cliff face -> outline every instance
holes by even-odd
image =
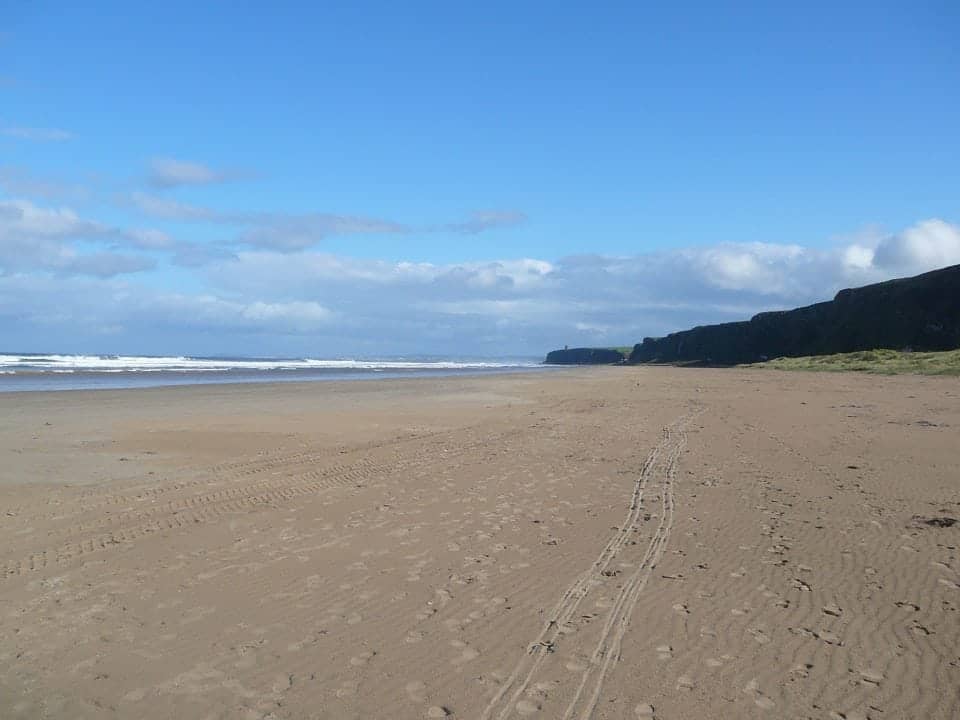
[[[769,358],[827,354],[882,348],[934,351],[960,348],[960,264],[917,276],[841,291],[830,301],[788,311],[760,313],[748,321],[698,327],[659,338],[647,338],[635,346],[630,356],[630,362],[650,362],[702,361],[724,364],[754,362]]]
[[[625,361],[625,355],[616,350],[608,348],[570,348],[572,349],[556,350],[549,352],[545,360],[545,364],[606,364],[619,363]]]

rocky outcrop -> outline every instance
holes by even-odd
[[[761,313],[746,321],[698,327],[659,338],[646,338],[634,347],[629,359],[633,362],[698,362],[728,364],[755,362],[771,358],[839,353],[882,348],[933,351],[960,348],[960,264],[909,278],[899,279],[839,292],[833,300],[788,311]]]
[[[568,349],[550,351],[545,359],[545,364],[564,364],[569,365],[592,364],[609,364],[625,362],[626,356],[622,351],[610,348],[568,348]]]

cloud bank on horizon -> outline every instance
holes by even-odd
[[[86,217],[69,207],[23,198],[0,199],[0,320],[8,349],[158,353],[329,354],[359,353],[538,354],[559,345],[631,343],[697,324],[746,318],[759,311],[792,307],[830,298],[838,290],[960,263],[960,227],[940,219],[925,219],[891,234],[870,230],[826,248],[792,244],[731,242],[626,255],[588,254],[556,258],[511,258],[439,263],[371,259],[324,251],[324,240],[333,236],[391,235],[400,238],[426,232],[473,236],[486,232],[508,232],[528,220],[520,210],[478,210],[463,220],[431,223],[418,228],[391,220],[325,213],[289,214],[268,212],[224,213],[137,188],[118,201],[135,209],[142,224],[121,226]],[[177,185],[221,182],[224,175],[199,163],[169,160],[153,166],[143,185],[163,189]],[[222,225],[231,232],[218,242],[188,241],[150,225],[150,221],[176,219],[185,235],[194,224]],[[155,281],[170,267],[190,274],[196,289],[174,289]]]

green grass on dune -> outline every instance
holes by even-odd
[[[960,350],[937,352],[907,352],[885,349],[874,350],[828,355],[791,358],[779,358],[765,362],[748,365],[745,367],[768,368],[786,370],[817,371],[830,371],[839,372],[846,371],[885,374],[960,375]]]

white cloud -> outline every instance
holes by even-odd
[[[32,141],[45,142],[60,142],[69,140],[75,137],[73,133],[61,129],[51,128],[19,127],[4,127],[0,129],[0,134],[14,138]]]
[[[960,263],[960,228],[938,219],[930,219],[919,223],[898,234],[884,238],[875,249],[873,261],[877,267],[894,269],[899,272],[921,272],[928,269]]]
[[[255,322],[261,322],[269,325],[276,322],[290,323],[309,326],[329,321],[334,316],[332,312],[315,302],[266,303],[258,301],[245,306],[240,313],[243,318]]]
[[[98,222],[85,219],[69,208],[44,208],[22,200],[0,200],[0,272],[37,271],[105,277],[151,269],[156,264],[152,258],[116,251],[85,251],[77,246],[77,241],[114,243],[118,240],[139,247],[156,247],[170,241],[164,234],[154,230],[121,231]]]
[[[843,250],[842,259],[843,266],[848,270],[857,271],[865,271],[870,269],[874,262],[875,250],[871,247],[858,244],[853,244],[848,246]]]
[[[924,271],[960,259],[960,228],[942,220],[923,221],[892,236],[859,236],[826,248],[757,243],[720,245],[619,257],[592,255],[556,259],[521,258],[487,262],[431,263],[352,258],[309,250],[263,248],[241,250],[181,242],[157,230],[116,230],[85,219],[66,208],[44,209],[20,202],[0,202],[0,315],[8,318],[1,327],[25,333],[43,325],[54,339],[84,329],[128,343],[128,350],[318,354],[367,353],[538,353],[563,344],[624,344],[698,324],[747,318],[759,311],[794,307],[831,298],[837,290]],[[128,273],[147,268],[158,255],[178,265],[196,267],[202,293],[168,294],[137,283]],[[71,242],[78,233],[100,234],[112,252],[79,251]],[[54,287],[43,283],[44,274],[61,279]]]
[[[876,244],[910,247],[911,252],[886,266],[874,261],[875,249],[859,237],[857,242],[825,249],[763,243],[731,244],[626,257],[584,256],[565,258],[552,262],[535,259],[447,264],[403,263],[356,259],[305,251],[283,254],[265,251],[239,253],[235,260],[209,268],[210,285],[232,295],[256,297],[265,301],[298,299],[317,302],[356,320],[365,328],[378,327],[392,338],[413,314],[441,328],[450,319],[451,344],[468,343],[491,328],[499,328],[498,343],[506,326],[514,343],[534,342],[530,338],[552,338],[552,344],[568,344],[602,337],[625,343],[697,324],[747,318],[758,311],[787,308],[829,299],[839,290],[941,266],[958,228],[943,222],[934,227],[924,222]],[[930,253],[930,244],[944,252]]]
[[[26,236],[56,237],[79,236],[99,236],[108,232],[108,228],[102,224],[82,219],[70,208],[44,208],[24,200],[0,200],[0,236],[16,234]]]
[[[138,315],[155,325],[175,325],[178,329],[191,328],[210,331],[291,334],[305,334],[321,330],[335,318],[335,314],[318,303],[309,301],[274,302],[229,300],[212,294],[191,295],[161,293],[153,296],[143,295],[131,297],[129,301],[136,309]]]

